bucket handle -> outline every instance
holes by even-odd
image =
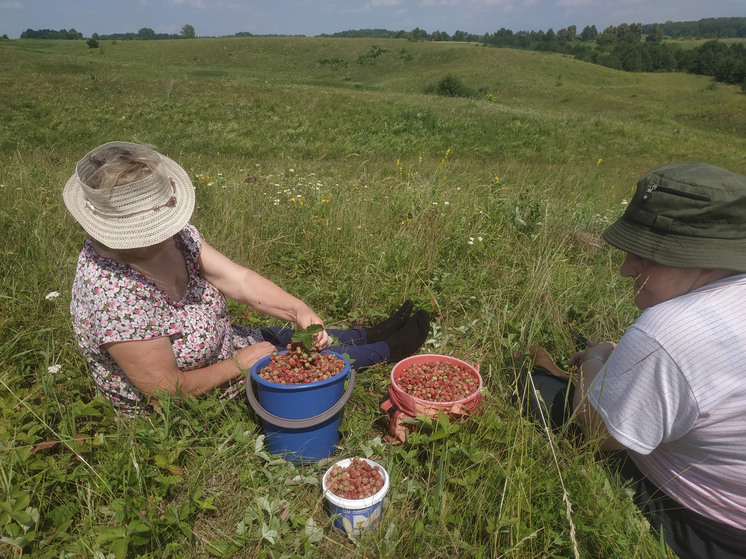
[[[324,412],[315,416],[301,419],[290,419],[277,416],[264,409],[259,402],[254,393],[253,386],[249,377],[246,384],[246,391],[248,400],[252,408],[260,418],[270,423],[275,426],[287,429],[299,429],[313,427],[326,421],[338,413],[344,406],[351,395],[354,388],[355,380],[355,371],[351,368],[349,372],[349,380],[347,388],[342,396],[334,405]]]

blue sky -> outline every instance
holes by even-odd
[[[491,33],[502,27],[515,31],[559,29],[576,24],[578,32],[587,25],[595,25],[599,31],[610,25],[625,23],[662,23],[666,21],[690,21],[710,17],[746,17],[746,1],[742,0],[367,0],[64,0],[0,0],[0,33],[16,39],[26,29],[74,29],[89,38],[93,33],[105,34],[137,31],[145,26],[159,33],[179,33],[184,24],[192,24],[198,36],[218,36],[246,32],[257,34],[293,34],[310,36],[353,29],[372,28],[409,31],[417,27],[428,32],[439,30],[452,34],[458,30],[476,34]]]

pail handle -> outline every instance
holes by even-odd
[[[326,421],[337,414],[343,407],[351,395],[354,388],[355,380],[355,370],[350,367],[348,387],[342,396],[332,407],[318,415],[307,418],[299,419],[290,419],[277,416],[264,409],[259,402],[254,393],[253,387],[250,376],[247,378],[246,387],[247,398],[252,408],[260,418],[270,423],[275,426],[288,429],[299,429],[313,427]]]

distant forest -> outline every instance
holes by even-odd
[[[186,38],[181,34],[174,34],[156,33],[153,29],[147,28],[142,28],[136,33],[119,33],[107,35],[100,35],[96,33],[89,39],[98,40],[153,40],[176,39]],[[67,30],[65,29],[59,30],[44,29],[36,30],[28,29],[20,34],[20,39],[50,39],[73,40],[81,40],[85,37],[74,29]]]
[[[710,18],[689,22],[668,22],[661,24],[623,24],[607,27],[600,33],[594,25],[588,26],[578,33],[576,25],[557,30],[512,32],[504,27],[492,34],[474,35],[458,30],[452,35],[439,31],[429,33],[418,28],[410,32],[402,31],[397,32],[375,29],[348,31],[328,36],[333,37],[405,38],[410,40],[475,42],[487,46],[561,53],[571,55],[577,59],[631,72],[671,72],[676,71],[711,76],[719,82],[742,86],[742,91],[746,94],[746,43],[738,42],[728,45],[718,40],[730,38],[746,38],[746,18]],[[663,39],[709,39],[695,48],[684,48]]]
[[[586,26],[580,34],[577,33],[577,26],[572,26],[555,32],[552,28],[547,31],[523,31],[513,32],[502,28],[494,34],[477,35],[457,30],[453,35],[440,31],[428,32],[418,28],[411,31],[393,31],[382,29],[366,29],[345,31],[325,36],[331,37],[370,38],[403,38],[415,40],[477,42],[488,44],[497,35],[503,35],[507,32],[519,37],[546,35],[572,36],[572,40],[578,39],[584,41],[595,40],[599,33],[595,25]],[[665,37],[671,39],[679,39],[684,38],[693,39],[746,38],[746,17],[732,17],[730,18],[710,18],[686,22],[673,22],[646,24],[621,24],[620,27],[638,27],[643,35],[648,35],[654,27],[658,27]],[[609,31],[616,28],[610,25]]]
[[[409,31],[393,31],[382,29],[352,30],[319,36],[338,38],[398,38],[416,41],[438,41],[473,42],[492,47],[511,48],[568,54],[577,59],[620,70],[635,72],[668,72],[677,71],[710,76],[722,83],[741,85],[742,91],[746,94],[746,42],[735,42],[729,45],[718,39],[746,38],[746,17],[708,18],[697,21],[644,24],[634,23],[608,27],[599,32],[594,25],[584,27],[579,33],[576,26],[546,31],[514,31],[502,28],[491,34],[476,35],[457,30],[453,35],[440,31],[428,32],[419,28]],[[122,33],[106,35],[93,34],[87,45],[96,49],[99,40],[149,40],[195,38],[194,27],[185,24],[181,34],[159,34],[149,28],[142,28],[136,33]],[[83,35],[75,30],[28,30],[21,34],[21,39],[54,39],[83,40]],[[694,48],[682,48],[670,39],[709,39],[704,43]],[[252,33],[240,32],[235,37],[252,37]]]

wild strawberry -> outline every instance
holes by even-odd
[[[259,371],[259,376],[268,382],[279,384],[307,384],[335,376],[344,370],[345,362],[337,356],[330,353],[323,353],[315,352],[311,354],[303,353],[299,348],[291,351],[272,354],[269,364]]]
[[[384,479],[379,467],[372,465],[360,458],[352,458],[348,467],[342,467],[336,464],[330,469],[326,477],[326,487],[333,494],[346,499],[361,499],[375,495],[384,486]]]
[[[468,368],[459,364],[440,361],[428,361],[414,364],[401,370],[394,379],[396,385],[405,392],[417,398],[433,402],[449,402],[463,399],[476,392],[479,386],[478,380]]]

